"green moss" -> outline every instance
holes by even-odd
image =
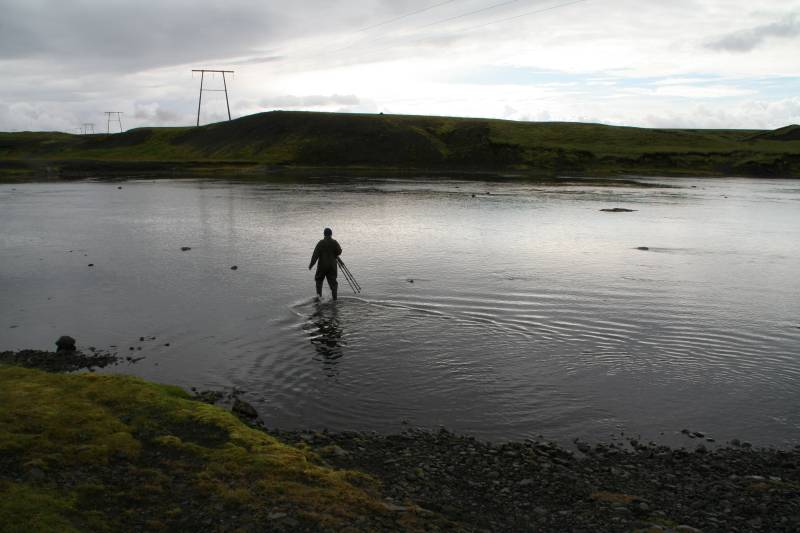
[[[358,518],[380,521],[393,520],[375,495],[375,481],[360,473],[323,468],[315,455],[283,444],[270,436],[247,426],[223,409],[191,400],[178,388],[152,384],[132,377],[85,374],[57,374],[0,365],[0,467],[0,521],[11,531],[37,531],[108,530],[163,527],[168,529],[199,527],[225,511],[245,521],[244,528],[264,520],[274,509],[289,509],[313,527],[343,527]]]

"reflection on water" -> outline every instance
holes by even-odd
[[[333,377],[337,375],[336,366],[339,359],[343,356],[346,343],[343,339],[343,332],[338,313],[336,302],[331,301],[327,302],[317,301],[313,303],[314,310],[303,327],[317,353],[315,360],[321,362],[326,376]]]
[[[532,186],[526,183],[390,180],[264,184],[195,181],[104,183],[91,182],[0,185],[0,349],[49,348],[60,335],[73,335],[81,346],[137,348],[138,364],[112,369],[187,387],[243,389],[271,426],[397,431],[404,419],[426,428],[438,425],[492,439],[544,436],[568,442],[574,437],[603,440],[619,430],[663,441],[685,428],[714,435],[718,443],[735,436],[757,444],[800,445],[800,237],[798,181],[699,179],[669,181],[677,187],[660,189]],[[343,258],[364,289],[357,297],[342,287],[339,302],[314,302],[314,275],[305,267],[325,226],[330,226],[343,248]],[[624,214],[599,211],[613,206],[634,209]]]

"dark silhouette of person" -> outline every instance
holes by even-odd
[[[329,228],[324,228],[324,238],[318,242],[313,252],[309,266],[309,271],[317,262],[317,268],[315,276],[316,290],[317,296],[321,298],[322,292],[323,279],[327,279],[328,285],[331,291],[333,300],[337,299],[338,286],[337,277],[338,273],[337,262],[338,256],[342,254],[342,249],[338,242],[332,238],[332,230]]]

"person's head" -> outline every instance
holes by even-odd
[[[332,230],[329,228],[325,228],[323,233],[325,237],[331,237],[332,235]]]

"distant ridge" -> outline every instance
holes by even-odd
[[[0,133],[0,172],[6,177],[46,174],[55,177],[130,175],[177,175],[233,172],[237,174],[260,175],[307,171],[319,173],[342,172],[490,173],[525,176],[718,175],[800,177],[800,126],[794,125],[772,131],[742,130],[655,129],[560,122],[522,122],[475,118],[273,111],[199,127],[139,128],[116,134],[75,135],[60,133]]]
[[[749,138],[751,140],[763,140],[786,141],[800,141],[800,125],[789,125],[778,129],[757,134]]]

